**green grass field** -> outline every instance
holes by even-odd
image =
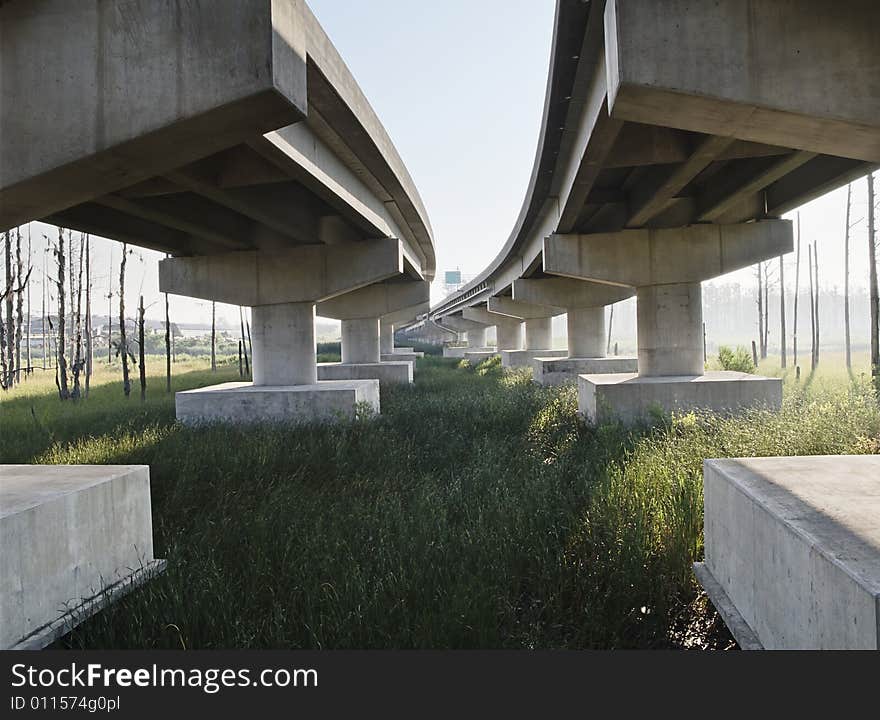
[[[577,417],[574,387],[540,388],[524,374],[504,374],[493,362],[474,369],[459,369],[457,361],[429,358],[419,362],[413,387],[382,388],[382,415],[335,426],[296,426],[250,429],[223,427],[184,428],[174,421],[173,396],[164,392],[163,364],[157,359],[144,404],[137,393],[123,399],[118,368],[100,367],[88,401],[59,403],[50,377],[35,377],[0,397],[0,463],[145,463],[151,467],[156,556],[168,559],[168,572],[87,621],[58,644],[72,648],[516,648],[729,647],[732,642],[695,584],[690,564],[702,555],[701,463],[704,457],[880,452],[880,410],[861,363],[850,378],[837,358],[827,357],[814,377],[787,377],[782,413],[756,411],[734,419],[687,413],[652,428],[588,427]],[[237,361],[212,374],[195,360],[175,365],[174,390],[237,379]]]

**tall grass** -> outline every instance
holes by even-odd
[[[755,412],[735,419],[690,413],[653,428],[589,427],[577,417],[574,387],[545,388],[532,384],[527,373],[505,373],[491,363],[460,370],[456,361],[429,357],[419,362],[415,386],[382,388],[382,416],[331,426],[296,426],[249,429],[222,427],[186,428],[174,423],[171,398],[158,393],[142,407],[137,399],[122,401],[118,388],[96,388],[88,401],[73,407],[48,397],[6,397],[0,406],[3,462],[147,463],[151,468],[156,555],[170,561],[166,573],[88,621],[61,642],[72,647],[492,648],[723,646],[729,642],[701,601],[689,567],[702,553],[701,459],[745,455],[879,452],[880,410],[868,384],[858,380],[788,384],[782,413]],[[180,386],[217,381],[217,375],[196,372],[179,378]]]

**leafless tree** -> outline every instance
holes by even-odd
[[[848,183],[845,217],[844,267],[844,315],[845,337],[845,362],[847,370],[852,370],[851,345],[850,307],[849,300],[849,265],[850,255],[849,251],[850,231],[851,201],[852,186]]]
[[[86,356],[85,379],[85,395],[88,397],[90,386],[90,379],[93,368],[93,346],[92,342],[93,338],[91,314],[91,275],[90,252],[91,240],[90,236],[86,235],[85,248],[86,284]]]
[[[145,312],[143,296],[141,294],[139,304],[138,327],[139,363],[140,394],[141,400],[144,403],[146,396],[145,350],[144,332],[145,318]]]
[[[164,293],[165,309],[165,340],[166,362],[166,392],[171,392],[171,340],[171,331],[170,316],[169,297],[168,292]],[[166,258],[170,257],[170,254],[166,254]]]
[[[611,348],[613,323],[614,313],[614,305],[612,304],[610,308],[608,326],[607,336],[606,355],[610,355]]]
[[[785,369],[787,367],[786,346],[786,318],[785,295],[784,272],[784,258],[782,254],[779,257],[779,276],[780,298],[780,354],[781,368]]]
[[[64,244],[64,229],[58,228],[58,243],[55,249],[58,271],[56,286],[58,298],[58,319],[57,344],[56,380],[59,392],[59,397],[63,400],[69,399],[70,395],[67,376],[67,363],[65,355],[65,345],[66,341],[65,334],[66,315],[65,302],[65,279],[66,273],[65,260],[66,256]]]
[[[125,322],[125,272],[128,252],[127,243],[123,243],[119,279],[119,313],[120,335],[117,350],[117,355],[121,357],[123,376],[123,389],[125,397],[129,397],[131,388],[129,372],[129,363],[130,350],[127,341]]]
[[[239,305],[240,314],[241,336],[241,343],[243,355],[245,373],[245,377],[250,374],[250,366],[248,356],[246,341],[244,318],[243,312],[243,308]]]
[[[80,377],[84,368],[82,331],[83,327],[82,318],[83,264],[84,260],[85,234],[80,232],[80,245],[77,257],[77,269],[75,290],[76,294],[76,305],[73,314],[74,320],[73,331],[75,336],[72,372],[73,380],[73,388],[70,396],[77,401],[82,395]],[[73,285],[71,289],[71,296],[74,290]],[[71,305],[73,305],[73,297],[71,297]]]
[[[819,280],[819,272],[817,246],[817,242],[813,242],[813,265],[815,277],[814,279],[815,285],[815,297],[814,301],[815,307],[815,325],[814,332],[815,336],[814,349],[814,367],[819,365],[820,341],[819,302],[819,293],[820,289]]]
[[[880,292],[878,288],[877,259],[876,255],[875,202],[874,182],[873,174],[869,174],[867,178],[868,186],[868,241],[869,263],[869,285],[871,361],[872,375],[880,390]]]
[[[800,213],[798,212],[796,218],[796,259],[793,314],[793,361],[795,366],[797,366],[798,358],[798,346],[797,342],[798,334],[798,306],[799,286],[800,264],[801,247],[800,224]]]
[[[211,333],[211,368],[212,372],[216,372],[217,367],[216,362],[216,302],[212,300],[212,310]]]
[[[811,370],[815,370],[816,362],[816,321],[815,314],[816,306],[814,302],[814,289],[813,260],[812,245],[808,243],[808,269],[809,273],[810,305],[811,331]]]
[[[765,324],[764,301],[764,278],[763,263],[759,262],[757,266],[757,277],[758,281],[757,296],[758,325],[759,333],[759,350],[761,359],[766,358],[765,335],[764,322]]]

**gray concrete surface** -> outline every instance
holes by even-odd
[[[176,418],[187,425],[215,422],[242,424],[270,422],[285,422],[302,423],[315,421],[326,422],[353,418],[362,404],[378,413],[380,409],[379,380],[372,379],[323,381],[308,385],[272,386],[258,386],[245,382],[232,382],[176,393]]]
[[[591,422],[598,424],[615,419],[627,424],[649,419],[654,412],[665,414],[700,409],[724,413],[732,413],[746,408],[761,407],[778,410],[782,401],[782,380],[775,378],[767,378],[740,372],[718,371],[703,374],[673,377],[649,377],[626,373],[582,375],[578,376],[579,411]]]
[[[636,357],[618,356],[610,357],[588,357],[584,358],[570,357],[551,358],[543,357],[537,357],[532,360],[533,380],[541,385],[555,385],[570,382],[576,383],[579,375],[586,374],[637,373],[638,362]]]
[[[534,359],[538,357],[547,358],[563,358],[567,356],[567,350],[549,350],[545,348],[532,350],[501,350],[502,366],[506,368],[512,368],[531,367]]]
[[[317,363],[317,375],[318,381],[333,380],[344,380],[377,379],[381,385],[389,383],[413,383],[413,363],[406,360],[400,361],[387,361],[383,362],[350,364],[344,363]]]
[[[0,574],[0,648],[39,648],[68,631],[99,607],[104,593],[116,595],[164,568],[164,562],[154,559],[149,471],[146,466],[95,466],[0,465],[0,546],[3,550]]]
[[[765,649],[880,649],[880,455],[752,458],[704,461],[705,553],[704,574],[708,573]],[[710,598],[717,602],[708,583]]]

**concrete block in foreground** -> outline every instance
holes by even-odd
[[[779,410],[782,400],[782,380],[777,378],[767,378],[745,373],[726,371],[718,371],[699,375],[645,377],[632,373],[579,375],[578,380],[579,410],[589,421],[599,424],[612,419],[632,424],[649,417],[656,412],[666,414],[700,409],[723,413],[732,413],[749,408],[764,407]]]
[[[880,649],[880,455],[753,458],[704,461],[705,561],[694,566],[698,578],[739,642],[771,649]]]
[[[464,352],[482,350],[487,350],[487,348],[472,348],[464,346],[444,346],[443,351],[443,357],[452,358],[464,358]]]
[[[532,360],[533,380],[541,385],[556,385],[568,382],[575,382],[580,374],[636,373],[638,364],[636,356],[615,356],[613,357],[578,358],[566,357],[558,358],[539,357]]]
[[[395,352],[388,354],[381,354],[380,357],[381,362],[388,362],[405,361],[413,363],[418,359],[424,357],[424,352],[418,352],[407,353],[401,352]]]
[[[0,467],[0,545],[3,555],[0,577],[0,649],[39,649],[48,645],[113,600],[163,570],[166,561],[153,558],[153,546],[149,470],[146,465],[107,466],[4,465]]]
[[[491,358],[499,354],[494,350],[472,350],[464,353],[464,359],[469,361],[472,365],[476,365],[487,359]]]
[[[568,350],[523,350],[501,350],[502,366],[508,368],[531,367],[534,359],[538,357],[549,358],[563,358],[567,356]]]
[[[390,361],[375,363],[317,363],[317,377],[319,381],[340,380],[377,379],[381,384],[388,383],[413,383],[413,363],[408,361]]]
[[[271,386],[256,386],[248,382],[232,382],[176,393],[176,418],[187,425],[214,422],[249,423],[272,422],[327,422],[354,418],[359,405],[365,404],[378,413],[380,409],[379,381],[374,379],[324,381],[309,385]]]

